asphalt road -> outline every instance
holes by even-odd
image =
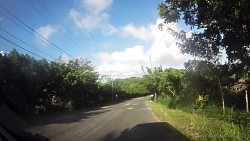
[[[29,130],[40,134],[47,137],[53,141],[169,141],[190,140],[183,135],[169,124],[156,120],[152,114],[149,107],[145,103],[147,97],[142,97],[140,98],[136,98],[119,104],[103,107],[97,110],[87,112],[77,113],[72,115],[62,116],[57,116],[52,118],[41,120],[34,122],[34,126],[32,126]]]

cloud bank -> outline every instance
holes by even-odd
[[[158,30],[158,25],[163,21],[158,18],[154,24],[150,24],[146,26],[140,25],[142,26],[135,26],[131,23],[121,27],[120,33],[123,38],[134,38],[146,43],[151,46],[147,48],[141,45],[137,45],[129,48],[124,49],[124,50],[119,52],[117,51],[109,53],[107,52],[100,52],[94,56],[103,63],[97,67],[97,71],[102,75],[109,75],[116,78],[119,77],[123,78],[124,77],[141,76],[145,73],[141,70],[141,66],[150,66],[149,56],[151,56],[151,59],[153,66],[157,66],[161,65],[164,67],[183,68],[183,63],[192,57],[186,54],[181,54],[176,44],[176,41],[170,33],[166,32],[166,28],[169,27],[175,30],[181,30],[176,24],[172,24],[166,25],[162,31]]]
[[[36,29],[36,31],[40,36],[41,34],[42,37],[40,37],[39,37],[41,41],[44,41],[40,44],[43,45],[45,46],[47,42],[46,40],[50,40],[50,39],[52,36],[57,30],[57,28],[55,28],[50,25],[45,25],[47,26],[42,26]],[[43,37],[45,37],[43,38],[41,38]]]
[[[103,75],[108,75],[115,78],[122,78],[136,76],[141,76],[145,73],[141,69],[142,66],[150,66],[149,56],[151,56],[151,59],[153,66],[157,66],[161,65],[165,67],[183,68],[183,63],[192,57],[185,54],[181,54],[176,44],[176,40],[172,36],[170,33],[166,32],[166,28],[169,27],[175,30],[180,30],[177,24],[169,24],[164,27],[162,32],[159,30],[158,25],[164,20],[158,19],[153,23],[146,25],[135,25],[131,22],[123,26],[119,27],[115,27],[110,21],[111,16],[109,13],[110,8],[113,4],[113,0],[81,0],[81,3],[79,7],[70,9],[69,13],[69,17],[73,22],[76,27],[85,32],[89,32],[100,31],[104,36],[108,35],[111,37],[117,36],[125,40],[128,39],[138,40],[139,42],[133,46],[127,47],[120,51],[101,51],[93,54],[94,58],[98,61],[96,71]]]
[[[111,0],[97,0],[99,1],[93,0],[82,0],[82,5],[80,10],[74,8],[70,9],[69,14],[70,19],[71,19],[78,28],[84,31],[86,31],[90,32],[94,30],[101,30],[102,33],[108,35],[118,32],[118,29],[113,26],[109,21],[110,15],[106,12],[108,8],[112,5],[113,1]]]

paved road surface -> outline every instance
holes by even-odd
[[[34,126],[30,129],[38,133],[47,137],[53,141],[163,141],[188,140],[187,138],[167,123],[160,122],[155,119],[152,114],[149,107],[145,104],[146,97],[140,97],[142,98],[137,98],[118,104],[110,106],[103,107],[98,110],[91,111],[83,113],[78,113],[68,116],[59,116],[44,120],[36,121]]]

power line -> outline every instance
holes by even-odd
[[[66,7],[70,9],[70,7],[66,0],[63,0],[63,1],[66,6]]]
[[[11,41],[0,35],[0,39],[1,38],[10,43],[28,52],[34,55],[43,59],[48,60],[43,57],[33,52],[28,50],[29,49],[26,49],[19,45]]]
[[[86,50],[87,48],[86,49],[82,47],[78,42],[77,44],[75,39],[74,41],[68,34],[63,33],[66,38],[67,38],[77,46],[85,52],[85,51],[90,52]],[[57,19],[55,15],[44,5],[38,0],[37,0],[39,5],[46,11],[55,19]],[[56,23],[54,22],[53,22],[48,18],[41,12],[35,7],[32,5],[32,8],[45,19],[50,23]],[[67,29],[67,27],[66,27],[62,24],[61,26],[65,29]]]
[[[40,38],[35,34],[30,31],[21,25],[10,17],[4,13],[3,14],[14,23],[20,27],[28,33],[35,37],[43,42],[48,44],[48,42],[47,42],[44,40],[43,40]],[[61,51],[56,48],[53,47],[54,50],[59,52],[62,53]]]
[[[55,15],[48,9],[50,8],[48,8],[39,0],[37,0],[40,6],[46,11],[50,14],[50,16],[54,18],[55,19],[57,19]],[[89,35],[93,38],[92,39],[85,35],[85,33],[84,33],[80,30],[83,34],[84,37],[90,41],[96,45],[94,46],[97,46],[98,48],[99,45],[95,39],[94,40],[93,35]],[[66,35],[70,40],[71,38],[71,42],[73,39],[71,37],[66,34]],[[67,29],[63,24],[62,26],[66,29]],[[78,47],[82,48],[83,50],[85,49],[80,46]],[[86,28],[85,24],[84,27],[85,28]],[[86,49],[90,50],[87,48],[86,48]],[[71,22],[74,24],[72,21]],[[90,52],[89,50],[88,52]]]
[[[91,33],[86,33],[91,37],[86,36],[84,32],[80,29],[80,32],[88,39],[98,48],[102,49],[100,45]],[[84,23],[81,23],[86,30],[87,28]],[[71,22],[74,24],[76,23]]]
[[[167,29],[160,41],[161,43],[167,33],[168,31]]]
[[[52,23],[45,15],[36,8],[35,9],[34,5],[31,5],[33,9],[43,17],[43,18]]]
[[[86,33],[84,33],[80,28],[80,31],[86,39],[87,39],[91,42],[92,42],[93,45],[100,49],[102,49],[99,43],[98,42],[91,33],[87,33],[89,36],[85,35]],[[47,12],[51,15],[49,16],[51,16],[56,19],[56,16],[48,9],[50,8],[48,8],[39,0],[37,0],[38,4]],[[66,2],[65,0],[64,2],[67,8],[68,7],[69,9],[69,6]],[[82,24],[85,29],[87,29],[86,25],[83,23]],[[68,35],[67,37],[72,40]],[[71,21],[74,25],[75,23]],[[81,46],[79,47],[83,49]],[[89,50],[88,47],[87,49]],[[66,28],[65,26],[64,28]]]
[[[23,21],[13,14],[8,10],[5,8],[0,4],[0,8],[1,7],[8,13],[15,18],[24,25],[32,31],[34,32],[39,36],[45,40],[52,45],[58,49],[72,58],[75,59],[74,57],[62,49],[58,46],[56,45],[52,42],[47,39],[40,34],[28,25],[25,23]]]
[[[41,0],[37,0],[37,1],[42,8],[46,10],[44,11],[46,11],[51,15],[55,17],[53,14],[54,13],[51,13],[49,9],[46,9],[48,8],[44,6],[40,1]]]
[[[87,39],[93,43],[91,44],[94,44],[97,48],[102,49],[102,48],[98,42],[91,33],[84,33],[81,28],[80,31],[86,39]],[[67,8],[70,8],[68,4],[65,0],[62,1],[65,3],[65,4]],[[87,29],[86,25],[83,23],[81,23],[84,28]],[[72,24],[75,25],[74,21],[73,23],[71,19]],[[84,34],[86,34],[90,35],[88,36]],[[78,28],[79,30],[79,27]]]
[[[36,48],[22,40],[12,34],[5,30],[0,27],[0,30],[4,31],[6,33],[16,39],[30,47],[41,53],[46,55],[56,60],[57,59],[52,56]]]

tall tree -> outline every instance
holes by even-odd
[[[193,29],[197,31],[193,33],[191,37],[187,37],[183,31],[179,32],[173,31],[177,38],[181,40],[179,46],[182,52],[201,57],[210,60],[216,60],[215,58],[220,54],[222,49],[225,49],[226,53],[228,57],[229,63],[237,63],[241,66],[250,66],[250,7],[250,0],[165,0],[165,3],[159,4],[158,8],[160,17],[164,19],[165,23],[178,22],[182,20]],[[203,30],[197,30],[201,28]]]
[[[182,80],[185,73],[185,71],[183,70],[181,70],[169,68],[170,69],[165,69],[162,73],[160,77],[160,80],[158,88],[159,92],[165,94],[169,94],[169,92],[172,97],[175,97],[179,96],[180,92],[181,92],[183,87]]]
[[[187,80],[191,83],[191,85],[195,92],[199,94],[200,95],[208,95],[214,100],[218,98],[219,97],[216,93],[220,94],[221,103],[223,112],[225,112],[225,99],[224,97],[225,89],[227,89],[231,86],[234,85],[235,80],[232,77],[234,73],[232,73],[231,68],[227,65],[215,65],[211,62],[199,60],[189,60],[189,61],[185,63],[185,65],[187,72],[186,76]]]

